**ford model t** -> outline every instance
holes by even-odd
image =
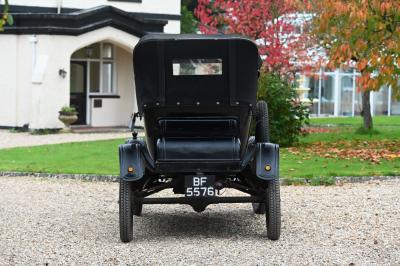
[[[120,169],[119,217],[120,223],[120,238],[124,243],[133,240],[133,216],[141,216],[143,204],[190,204],[196,212],[202,212],[209,204],[226,203],[251,203],[255,214],[265,214],[266,220],[267,238],[274,240],[279,239],[281,223],[279,181],[279,146],[269,142],[267,104],[262,101],[256,102],[257,81],[259,73],[260,59],[256,45],[244,37],[217,35],[147,35],[140,40],[135,49],[133,54],[138,111],[133,118],[132,129],[137,118],[143,119],[145,131],[145,139],[137,139],[137,133],[133,132],[133,138],[119,147]],[[236,189],[248,195],[232,197],[220,196],[219,191],[225,188]],[[176,197],[149,197],[165,189],[172,189]],[[255,124],[255,136],[249,136],[251,121]]]

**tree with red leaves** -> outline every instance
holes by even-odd
[[[246,36],[256,41],[264,62],[263,66],[265,71],[276,73],[282,75],[293,74],[301,68],[305,67],[305,63],[310,56],[309,52],[313,42],[305,31],[298,30],[305,25],[305,20],[298,17],[305,15],[298,12],[296,1],[280,0],[199,0],[195,13],[199,20],[199,29],[202,33],[209,34],[221,33],[226,34],[238,34]]]

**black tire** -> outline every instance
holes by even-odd
[[[266,194],[266,217],[267,237],[272,240],[277,240],[280,238],[281,228],[281,217],[280,194],[280,184],[278,179],[274,180],[268,181],[268,186]]]
[[[264,101],[258,101],[256,107],[255,115],[256,123],[255,136],[256,142],[269,142],[269,124],[268,107],[266,102]],[[255,214],[265,214],[266,212],[266,204],[264,203],[252,203],[252,207]]]
[[[256,106],[255,117],[256,121],[255,138],[256,142],[270,142],[269,129],[269,122],[268,107],[266,102],[264,101],[258,101]]]
[[[122,242],[129,242],[133,240],[133,192],[130,183],[121,179],[120,180],[119,203],[119,220],[120,234],[120,238]]]

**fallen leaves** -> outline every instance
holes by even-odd
[[[385,140],[363,141],[353,141],[343,140],[345,141],[329,142],[317,142],[301,148],[289,148],[288,150],[291,154],[298,155],[305,153],[313,154],[325,158],[352,160],[354,159],[362,161],[368,161],[374,164],[379,164],[383,160],[391,160],[400,159],[400,140]]]
[[[318,127],[305,127],[301,129],[301,132],[307,134],[325,133],[338,132],[342,130],[338,128],[334,128]]]

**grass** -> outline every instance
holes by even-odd
[[[0,150],[0,171],[32,172],[55,173],[87,174],[118,175],[118,145],[124,142],[123,138],[114,140],[83,142],[32,147],[6,149]],[[382,160],[380,164],[373,164],[367,161],[324,158],[308,154],[297,155],[289,153],[287,149],[281,149],[281,176],[291,178],[295,184],[297,177],[311,178],[311,184],[330,184],[333,176],[361,176],[384,175],[400,175],[400,159],[390,161]],[[375,117],[375,124],[379,134],[357,134],[356,130],[361,120],[357,118],[330,118],[312,119],[312,125],[334,124],[339,125],[339,132],[312,134],[302,137],[300,147],[321,141],[328,142],[343,140],[391,140],[400,139],[400,117]]]
[[[47,145],[24,148],[16,148],[0,150],[0,171],[32,172],[55,173],[82,174],[87,174],[118,175],[118,145],[125,142],[122,138],[117,140],[96,141],[69,143],[65,144]]]
[[[339,129],[339,132],[332,132],[320,134],[311,134],[302,138],[301,140],[301,144],[322,141],[332,142],[342,140],[363,140],[367,141],[374,140],[387,140],[400,139],[400,116],[393,116],[389,117],[385,116],[377,116],[373,118],[375,129],[371,132],[365,132],[362,128],[362,117],[346,117],[324,118],[311,118],[311,126],[337,126],[332,129]]]
[[[362,126],[363,122],[362,117],[358,116],[359,117],[330,117],[324,118],[326,117],[318,118],[311,118],[311,125],[326,125],[349,126],[355,126],[357,127]],[[400,127],[400,116],[374,116],[373,119],[374,126],[378,127],[383,126],[395,126]]]
[[[281,153],[281,167],[280,172],[282,176],[293,178],[296,177],[312,178],[338,176],[389,176],[400,175],[400,158],[392,161],[382,160],[380,164],[373,164],[367,161],[353,160],[344,160],[328,158],[323,158],[315,156],[309,156],[312,158],[303,160],[304,156],[295,155],[290,153],[284,148]]]
[[[300,139],[300,144],[310,143],[322,141],[325,142],[332,142],[342,140],[350,140],[348,141],[357,140],[363,140],[367,141],[376,140],[391,140],[400,138],[400,127],[394,126],[381,126],[376,128],[374,134],[358,133],[357,132],[358,127],[341,127],[338,132],[334,131],[334,132],[323,133],[317,134],[310,134]]]

